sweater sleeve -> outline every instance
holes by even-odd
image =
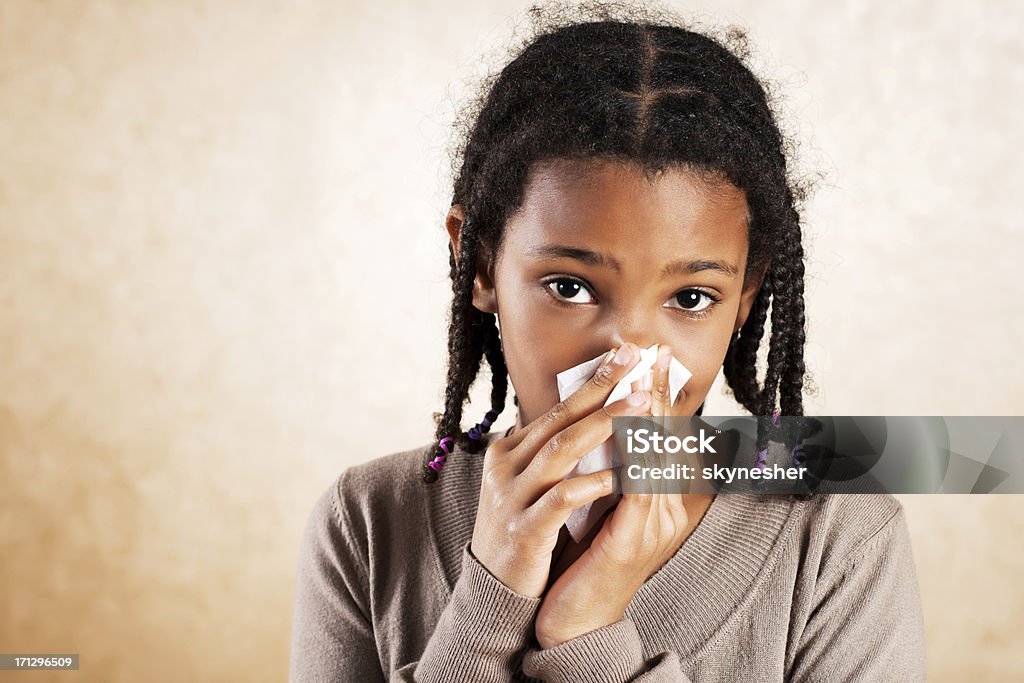
[[[542,599],[519,595],[497,580],[471,555],[468,542],[463,551],[463,571],[419,660],[409,663],[387,676],[380,661],[370,606],[368,556],[357,537],[341,503],[338,487],[333,487],[317,501],[306,525],[301,545],[296,583],[289,674],[290,683],[353,681],[443,681],[462,680],[507,682],[512,679],[519,657],[532,635],[533,620]]]
[[[522,653],[532,638],[534,620],[542,598],[527,597],[511,590],[496,578],[474,558],[467,543],[463,550],[462,573],[426,647],[419,662],[407,665],[396,672],[398,680],[447,682],[454,681],[506,682],[512,680]]]
[[[926,670],[923,617],[914,561],[904,512],[901,506],[892,517],[854,553],[845,566],[831,575],[823,574],[819,582],[822,593],[803,630],[787,681],[849,681],[874,680],[925,681]]]
[[[524,657],[522,667],[526,675],[553,683],[622,683],[631,682],[654,683],[690,683],[691,679],[683,673],[677,654],[670,651],[663,652],[648,660],[644,660],[642,643],[635,623],[626,616],[619,621],[587,633],[548,649],[529,648]]]

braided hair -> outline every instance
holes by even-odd
[[[745,192],[750,213],[746,277],[764,277],[747,319],[731,340],[724,362],[724,375],[736,400],[754,415],[803,415],[805,321],[803,249],[798,205],[806,194],[787,170],[787,144],[775,120],[764,86],[744,63],[747,53],[745,34],[735,28],[721,41],[672,21],[604,17],[555,23],[540,30],[486,86],[457,154],[452,204],[464,208],[458,258],[450,246],[451,302],[444,412],[438,416],[434,457],[424,468],[424,481],[435,481],[453,442],[469,453],[480,453],[486,444],[483,435],[505,407],[508,377],[495,316],[471,305],[477,258],[495,258],[501,246],[506,221],[520,205],[531,165],[549,159],[603,159],[636,164],[649,172],[680,166],[710,180],[727,180]],[[463,405],[485,357],[491,370],[491,408],[482,422],[464,434],[461,428]],[[757,359],[770,309],[771,329],[764,381],[758,381]],[[771,428],[758,428],[757,449],[766,449]],[[793,434],[784,439],[793,448]]]

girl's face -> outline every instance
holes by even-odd
[[[732,334],[744,324],[760,286],[760,280],[743,283],[748,248],[746,195],[730,183],[711,184],[685,169],[667,170],[648,180],[639,167],[612,162],[558,160],[537,165],[531,173],[520,209],[508,220],[504,239],[495,263],[478,263],[473,299],[474,307],[497,315],[510,379],[519,400],[519,427],[532,422],[559,401],[556,374],[629,341],[644,349],[656,343],[669,344],[674,355],[694,374],[670,414],[692,415],[704,400],[723,363]],[[463,215],[461,207],[454,206],[446,222],[456,250]]]

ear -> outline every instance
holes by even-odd
[[[498,310],[496,293],[493,281],[493,263],[487,254],[478,254],[472,296],[472,302],[474,307],[483,312],[497,314]],[[460,249],[462,229],[465,218],[465,211],[463,205],[455,204],[451,208],[446,218],[445,225],[451,241],[451,245],[457,264],[460,257]]]
[[[756,271],[745,281],[737,314],[734,326],[734,334],[740,330],[744,324],[756,300],[764,279],[770,261]]]

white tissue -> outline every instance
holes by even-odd
[[[578,543],[609,508],[615,503],[620,494],[613,493],[573,511],[566,523],[571,536]],[[566,479],[622,465],[618,455],[613,437],[609,439],[585,455]],[[640,359],[627,375],[617,384],[605,402],[605,406],[622,399],[632,393],[631,383],[641,379],[656,363],[658,344],[640,351]],[[564,400],[587,382],[596,372],[606,353],[596,358],[559,373],[557,379],[560,400]],[[673,406],[680,390],[693,375],[689,370],[673,357],[670,363],[669,373],[670,401]]]

